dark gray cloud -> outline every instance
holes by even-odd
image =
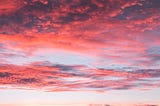
[[[14,74],[12,74],[8,72],[0,72],[0,78],[7,78],[12,76]]]
[[[27,84],[38,83],[39,81],[35,78],[23,78],[19,80],[18,79],[18,83]]]

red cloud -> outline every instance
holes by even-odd
[[[159,11],[159,6],[157,0],[153,1],[146,0],[146,2],[137,0],[133,1],[127,1],[121,0],[115,1],[111,0],[107,1],[101,0],[74,0],[70,3],[66,0],[61,1],[59,0],[28,0],[30,1],[22,0],[15,0],[11,1],[8,0],[4,1],[0,1],[0,12],[0,60],[2,60],[1,65],[1,78],[0,80],[2,85],[16,85],[40,87],[54,86],[54,90],[73,88],[74,91],[78,88],[93,88],[114,89],[129,89],[139,87],[136,81],[143,86],[148,86],[152,85],[159,86],[157,83],[155,84],[151,82],[147,84],[145,81],[138,81],[141,79],[156,77],[158,77],[154,74],[159,72],[158,62],[160,57],[158,52],[153,49],[160,46],[159,33],[160,18]],[[43,65],[40,63],[34,63],[23,66],[20,66],[12,64],[8,64],[8,58],[15,57],[28,57],[35,54],[33,53],[39,49],[43,50],[45,47],[53,50],[58,49],[75,53],[84,54],[93,58],[103,60],[105,65],[107,64],[112,65],[118,65],[135,66],[141,69],[145,68],[147,72],[143,70],[129,72],[124,70],[121,71],[117,70],[112,70],[97,68],[91,69],[85,66],[83,67],[85,71],[78,67],[68,66],[53,66]],[[123,78],[119,81],[109,81],[104,77],[112,77]],[[80,71],[77,72],[63,72],[66,68],[72,70],[72,68]],[[83,80],[77,81],[77,77],[84,79],[89,78],[87,83]],[[99,78],[104,80],[98,81]],[[149,68],[153,68],[152,72]],[[69,82],[65,81],[69,79]],[[109,85],[109,88],[105,87]]]

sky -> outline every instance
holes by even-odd
[[[160,23],[160,0],[0,0],[0,106],[160,106]]]

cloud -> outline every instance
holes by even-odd
[[[112,105],[106,104],[89,104],[89,106],[110,106]]]
[[[17,82],[25,84],[30,83],[34,83],[39,82],[34,78],[25,78],[21,79]]]
[[[70,0],[69,4],[67,0],[20,0],[13,0],[11,1],[8,0],[4,1],[0,1],[0,65],[0,77],[1,77],[0,81],[1,85],[16,85],[30,87],[34,86],[35,88],[44,87],[55,91],[62,90],[78,90],[78,88],[83,90],[98,89],[104,90],[121,89],[147,88],[152,86],[159,87],[159,80],[154,80],[153,82],[149,79],[160,77],[159,72],[159,49],[160,45],[159,34],[160,18],[159,11],[160,9],[158,0],[151,1],[151,0],[140,1],[138,0],[132,1],[116,0],[118,1],[108,0]],[[54,64],[47,62],[26,63],[26,65],[20,65],[12,64],[9,60],[16,61],[13,59],[22,57],[27,58],[36,56],[41,53],[38,51],[44,51],[47,49],[51,49],[54,53],[58,49],[66,52],[84,55],[96,60],[94,69],[86,65],[74,65]],[[122,68],[120,69],[114,66],[122,66],[129,67],[135,67],[138,69],[133,69],[129,71]],[[113,66],[112,69],[103,67]],[[47,55],[47,50],[43,55]]]
[[[149,104],[146,104],[142,105],[135,105],[138,106],[158,106],[160,105]]]
[[[0,76],[1,78],[5,77],[9,77],[13,74],[6,72],[0,72]]]
[[[39,89],[43,88],[44,90],[49,91],[71,91],[69,90],[77,91],[81,90],[98,91],[114,90],[129,89],[136,89],[147,88],[151,86],[158,87],[160,86],[159,84],[159,80],[145,80],[148,78],[152,79],[160,77],[159,73],[160,69],[154,70],[154,69],[126,71],[127,70],[119,71],[121,70],[97,69],[93,69],[86,66],[78,65],[73,65],[53,64],[49,62],[35,62],[29,64],[23,65],[5,64],[1,64],[0,67],[0,85],[3,86],[10,86],[14,88],[15,86],[21,88],[21,87]]]

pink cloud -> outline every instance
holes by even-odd
[[[77,91],[81,90],[96,91],[100,90],[101,91],[119,89],[125,89],[146,88],[152,86],[158,87],[160,86],[158,82],[156,81],[149,81],[145,82],[146,77],[147,78],[157,78],[160,76],[159,73],[159,69],[155,70],[154,69],[126,71],[125,70],[121,71],[116,70],[100,69],[92,69],[88,67],[84,66],[77,65],[71,66],[70,65],[54,64],[47,62],[37,62],[26,65],[2,64],[0,66],[0,85],[3,86],[8,86],[20,88],[25,88],[23,87],[37,89],[44,88],[45,90],[54,91],[71,91],[69,90]],[[114,79],[116,78],[120,79],[118,80]],[[110,77],[112,79],[107,79]]]
[[[66,0],[61,1],[57,0],[52,1],[44,0],[16,1],[18,0],[11,1],[7,0],[7,1],[0,2],[1,6],[0,7],[0,49],[1,71],[1,77],[0,81],[2,85],[15,85],[31,87],[46,87],[51,86],[51,90],[68,90],[68,88],[72,88],[72,90],[77,90],[78,88],[85,89],[93,88],[105,90],[106,89],[123,89],[140,88],[136,81],[140,84],[140,79],[159,77],[159,53],[153,49],[160,46],[159,35],[160,17],[159,12],[159,8],[156,1],[143,1],[135,0],[134,2],[121,0],[115,1],[111,0],[107,1],[91,0],[74,0],[68,4]],[[126,71],[125,69],[119,70],[115,68],[111,69],[99,68],[99,65],[96,65],[96,68],[90,68],[86,66],[74,66],[58,65],[47,63],[48,65],[41,63],[28,63],[27,65],[21,66],[13,64],[9,64],[8,58],[17,57],[25,57],[27,58],[33,56],[35,51],[41,50],[45,50],[46,48],[54,50],[57,49],[63,50],[68,52],[84,54],[99,61],[104,61],[103,67],[104,66],[116,65],[114,66],[124,65],[130,67],[138,67],[138,70]],[[142,86],[159,86],[157,82],[153,84],[150,80],[148,85],[144,80]],[[123,78],[119,81],[109,80],[105,77],[110,77]],[[87,83],[82,79],[90,78]],[[73,73],[73,69],[78,70]],[[82,78],[81,81],[77,78]]]

